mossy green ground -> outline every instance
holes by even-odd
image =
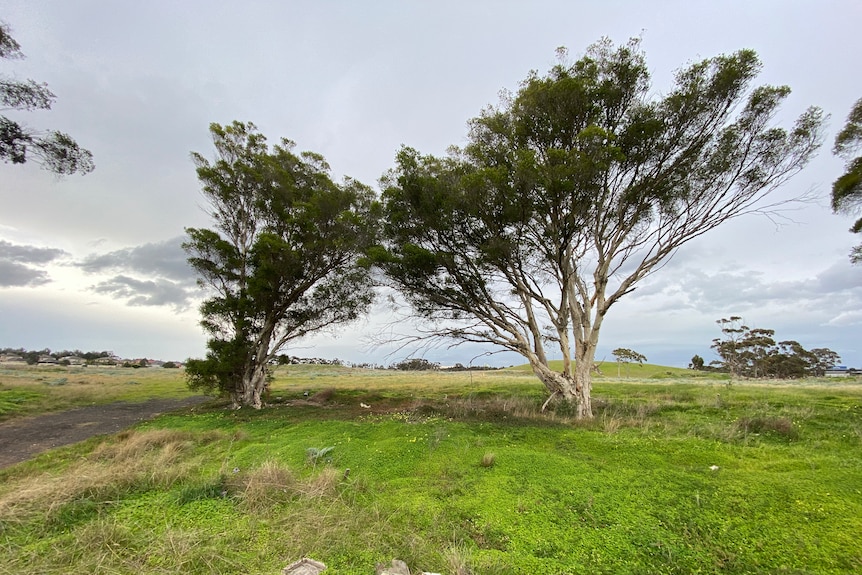
[[[513,573],[855,573],[862,569],[862,383],[844,380],[744,385],[715,379],[682,379],[675,371],[656,367],[652,375],[597,378],[593,422],[573,422],[563,405],[541,414],[542,389],[528,373],[516,370],[449,374],[385,372],[306,366],[278,370],[266,410],[227,411],[222,401],[192,412],[165,416],[120,435],[53,452],[0,473],[0,519],[2,526],[0,573],[277,573],[288,563],[306,555],[327,563],[327,573],[373,574],[375,563],[400,558],[415,572],[494,574]],[[309,449],[334,448],[319,458],[309,457]]]

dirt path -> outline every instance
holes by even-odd
[[[0,469],[28,459],[49,449],[82,441],[94,436],[115,433],[144,420],[150,419],[160,414],[202,403],[210,398],[202,396],[180,399],[157,399],[136,403],[123,402],[80,408],[10,421],[0,424]]]

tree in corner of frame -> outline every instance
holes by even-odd
[[[516,91],[471,121],[467,144],[443,157],[424,155],[411,148],[402,149],[386,179],[382,199],[386,216],[385,245],[376,258],[393,286],[401,290],[415,313],[429,322],[429,336],[463,342],[491,343],[524,356],[550,395],[575,405],[578,417],[591,418],[591,373],[600,331],[610,308],[654,272],[685,243],[742,214],[771,209],[761,200],[805,166],[821,144],[823,115],[818,108],[808,108],[789,129],[775,126],[772,119],[790,91],[787,87],[751,86],[762,67],[754,51],[745,50],[696,62],[678,71],[671,89],[653,89],[638,39],[617,47],[605,39],[590,47],[582,58],[569,64],[562,49],[560,62],[546,74],[531,73]],[[562,354],[562,369],[549,366],[551,352]]]
[[[305,336],[352,321],[367,310],[374,297],[365,251],[377,242],[376,203],[372,190],[352,179],[334,183],[322,156],[309,152],[293,153],[294,143],[285,139],[271,149],[253,124],[236,122],[228,126],[210,125],[216,151],[214,162],[194,152],[192,156],[213,223],[212,229],[187,229],[188,241],[183,244],[192,266],[210,295],[201,305],[202,326],[209,335],[206,359],[190,359],[185,367],[190,388],[230,396],[236,408],[246,404],[260,409],[269,374],[268,367],[286,345]]]
[[[59,176],[77,173],[86,174],[95,169],[91,152],[81,147],[67,134],[57,131],[41,131],[33,129],[4,115],[0,115],[0,160],[14,164],[23,164],[33,159],[44,168]],[[49,110],[57,97],[45,84],[30,80],[24,81],[0,75],[0,111],[22,111]],[[10,27],[0,20],[0,59],[19,59],[24,57],[19,44],[12,36]]]

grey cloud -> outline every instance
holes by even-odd
[[[740,313],[769,305],[803,305],[838,314],[843,309],[851,308],[862,299],[862,271],[842,261],[831,266],[809,278],[787,280],[759,271],[723,271],[708,273],[688,267],[676,268],[654,278],[632,294],[632,298],[639,298],[645,303],[650,300],[654,311],[694,309],[707,313],[721,313],[725,310],[732,309]]]
[[[26,265],[12,261],[0,259],[0,287],[33,287],[47,283],[50,281],[46,272],[42,270],[34,269]]]
[[[196,277],[193,271],[187,263],[187,255],[181,246],[185,236],[179,236],[160,242],[149,243],[139,246],[117,250],[102,254],[91,254],[75,265],[87,273],[122,272],[150,277],[166,278],[182,284],[193,285]]]
[[[5,240],[0,240],[0,287],[34,287],[49,283],[50,279],[46,271],[32,267],[48,264],[69,254],[63,250],[54,248],[45,248],[28,245],[14,244]]]
[[[92,287],[93,291],[120,299],[126,299],[128,304],[134,306],[171,306],[178,310],[182,310],[188,308],[192,298],[188,288],[180,284],[166,279],[146,280],[141,280],[124,275],[118,275],[110,279],[99,283]]]
[[[24,263],[29,264],[46,264],[51,262],[68,254],[64,250],[53,248],[42,248],[34,246],[13,244],[4,240],[0,240],[0,261],[4,260]]]
[[[187,309],[196,297],[196,277],[186,260],[187,256],[181,246],[185,238],[179,236],[166,240],[113,251],[102,254],[93,254],[74,264],[86,273],[95,274],[114,273],[113,277],[98,283],[91,287],[93,291],[126,301],[130,306],[170,306],[178,310]]]

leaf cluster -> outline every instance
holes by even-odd
[[[857,213],[862,206],[862,156],[852,157],[862,146],[862,98],[854,104],[843,128],[836,137],[833,148],[833,153],[847,159],[846,171],[833,183],[832,194],[832,208],[835,213]],[[851,261],[858,263],[862,262],[862,243],[854,248],[851,254]],[[850,229],[851,233],[862,233],[862,218],[858,218]]]
[[[86,174],[95,169],[91,152],[81,147],[67,134],[57,131],[37,131],[5,116],[0,115],[0,159],[7,163],[22,164],[33,158],[45,168],[58,175],[68,175],[76,173]],[[50,109],[57,96],[45,84],[29,80],[21,81],[0,75],[0,110],[34,111]],[[10,27],[6,24],[0,21],[0,59],[18,59],[23,58],[19,43],[12,37]]]
[[[635,363],[642,364],[648,359],[644,355],[627,348],[617,348],[612,351],[612,354],[618,362],[625,363]]]

